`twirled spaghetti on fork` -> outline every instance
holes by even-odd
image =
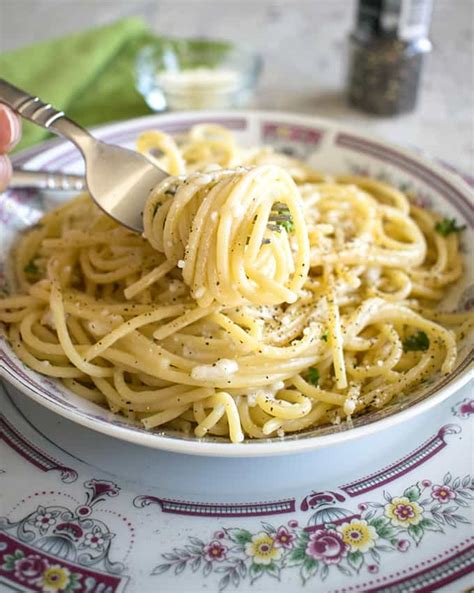
[[[35,371],[60,379],[74,392],[142,423],[147,428],[164,427],[202,436],[215,435],[237,441],[277,436],[352,417],[385,405],[436,372],[450,373],[457,357],[456,339],[473,321],[469,314],[439,314],[433,308],[462,273],[456,225],[412,204],[404,193],[382,182],[363,177],[321,175],[304,163],[267,149],[241,149],[230,132],[217,126],[199,125],[178,141],[160,132],[147,132],[138,139],[138,148],[172,174],[152,193],[145,209],[143,238],[114,223],[85,194],[44,215],[39,224],[21,236],[13,254],[16,282],[14,294],[0,300],[0,315],[17,356]]]

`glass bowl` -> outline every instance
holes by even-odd
[[[192,40],[180,40],[160,41],[144,46],[138,53],[136,61],[136,86],[151,109],[158,112],[168,109],[173,110],[215,109],[239,107],[247,103],[254,93],[262,66],[262,60],[254,51],[227,42],[199,39]]]

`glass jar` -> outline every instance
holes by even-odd
[[[359,0],[355,30],[350,37],[350,50],[348,92],[349,103],[367,112],[382,115],[392,115],[410,112],[415,108],[425,56],[431,49],[431,44],[427,37],[431,12],[431,0]]]

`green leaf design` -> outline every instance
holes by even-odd
[[[74,591],[82,588],[82,584],[79,582],[82,576],[78,573],[71,573],[69,578],[70,578],[69,584],[68,585],[64,591],[64,593],[71,593]]]
[[[327,577],[329,573],[329,570],[328,565],[324,564],[323,565],[320,572],[320,579],[324,581]]]
[[[280,580],[280,568],[273,562],[265,566],[265,570],[268,575],[279,580]]]
[[[424,535],[424,531],[423,527],[419,524],[417,525],[410,525],[408,528],[408,533],[411,537],[417,546],[419,544],[422,539]]]
[[[252,583],[263,575],[264,571],[264,569],[262,565],[260,565],[252,563],[249,570],[249,575]]]
[[[386,518],[382,517],[378,517],[370,521],[369,522],[370,525],[374,527],[377,531],[387,525],[388,525],[388,521]]]
[[[419,487],[415,485],[408,488],[403,492],[403,495],[411,501],[416,501],[420,498],[421,494]]]
[[[208,561],[206,561],[203,568],[203,576],[206,577],[212,572],[212,562]]]
[[[244,545],[252,540],[252,533],[247,530],[238,528],[229,528],[224,531],[232,542]]]
[[[6,571],[9,571],[13,570],[14,564],[14,560],[12,555],[8,554],[4,556],[4,562],[1,568]]]
[[[201,556],[197,556],[190,564],[190,567],[193,572],[196,572],[199,568],[201,564],[201,560],[202,560]]]
[[[427,518],[424,518],[420,521],[419,526],[426,530],[438,532],[444,532],[440,525],[435,521],[431,519]]]
[[[350,570],[343,565],[341,564],[337,564],[336,566],[339,571],[346,576],[352,576],[352,574]]]
[[[388,519],[384,517],[379,517],[369,522],[369,524],[373,526],[379,536],[384,539],[390,540],[397,534],[397,530],[392,527]]]
[[[295,548],[289,553],[285,562],[286,566],[297,566],[303,563],[307,557],[305,547],[299,547],[301,546]]]
[[[262,520],[261,524],[264,530],[270,535],[272,535],[276,533],[276,528],[272,525],[266,522],[263,522]]]
[[[301,577],[304,583],[308,580],[316,575],[318,571],[319,566],[319,562],[315,559],[308,556],[306,556],[300,571]]]
[[[230,580],[230,574],[227,574],[220,580],[218,585],[219,589],[218,588],[219,592],[224,590],[229,584]]]
[[[396,529],[389,525],[388,525],[376,531],[380,537],[384,539],[390,540],[396,535],[397,531]]]
[[[348,553],[347,558],[347,560],[349,564],[352,568],[358,572],[364,563],[364,555],[359,551],[355,551],[357,552],[352,552]]]
[[[303,531],[299,534],[297,542],[297,547],[305,549],[308,543],[310,536],[309,532]]]
[[[24,554],[21,550],[17,549],[18,550],[15,550],[13,554],[6,554],[4,557],[4,563],[1,568],[2,568],[7,571],[10,571],[14,569],[14,565],[16,561],[23,558]]]

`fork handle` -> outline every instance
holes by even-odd
[[[45,103],[37,97],[29,94],[13,85],[5,80],[0,78],[0,102],[3,102],[24,118],[46,129],[70,140],[82,151],[82,148],[93,139],[88,132],[69,118],[65,116],[64,112],[56,110],[51,104]]]
[[[9,184],[9,188],[33,188],[63,191],[83,191],[86,187],[84,176],[69,174],[58,171],[36,171],[20,169],[14,169],[12,177]]]

